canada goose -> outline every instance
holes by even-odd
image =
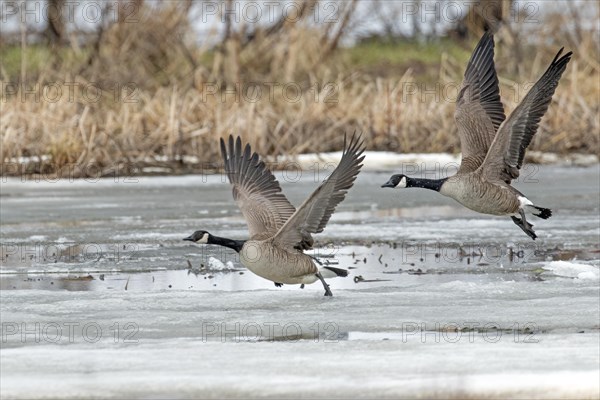
[[[257,275],[274,282],[278,287],[282,284],[309,284],[320,280],[325,288],[325,296],[333,296],[325,281],[324,277],[347,276],[348,272],[344,269],[329,267],[316,267],[313,258],[302,251],[312,248],[313,242],[312,234],[322,232],[338,204],[344,199],[347,192],[352,186],[362,166],[364,148],[358,138],[352,137],[347,147],[344,139],[344,151],[339,164],[332,173],[304,202],[297,211],[281,191],[279,183],[256,153],[252,153],[248,143],[243,150],[240,137],[235,141],[230,135],[227,149],[224,139],[220,140],[221,151],[227,175],[232,186],[233,196],[247,222],[250,236],[250,240],[236,240],[219,237],[202,230],[197,231],[185,239],[200,244],[214,244],[230,248],[239,253],[241,263]]]
[[[485,32],[474,51],[466,69],[464,81],[458,94],[455,118],[461,143],[462,159],[458,172],[453,176],[441,179],[418,179],[399,174],[394,175],[381,187],[398,188],[418,187],[434,190],[457,201],[468,208],[481,213],[496,215],[508,215],[528,235],[535,240],[537,236],[525,216],[525,210],[542,219],[550,218],[552,210],[534,205],[529,199],[510,185],[512,179],[518,178],[525,152],[538,128],[538,124],[546,111],[560,79],[571,57],[572,51],[561,57],[562,47],[549,67],[507,119],[500,99],[498,83],[493,59],[494,51],[493,35]]]

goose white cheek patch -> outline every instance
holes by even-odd
[[[206,244],[208,241],[208,235],[206,232],[202,237],[202,238],[197,241],[197,243],[202,244]]]
[[[406,177],[403,177],[400,181],[395,187],[396,189],[405,188],[407,187]]]

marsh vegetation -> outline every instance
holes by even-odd
[[[258,153],[271,156],[339,150],[344,132],[363,131],[368,149],[401,152],[459,152],[459,142],[453,117],[455,100],[469,56],[480,32],[472,32],[462,40],[440,27],[429,33],[419,32],[399,33],[390,28],[379,34],[369,34],[359,28],[383,15],[370,8],[358,13],[360,2],[339,2],[330,22],[315,22],[312,11],[326,5],[309,0],[297,2],[299,16],[293,20],[281,18],[269,23],[232,22],[228,16],[216,12],[217,25],[204,24],[205,2],[132,2],[136,18],[116,17],[102,19],[93,30],[63,34],[62,41],[46,42],[22,24],[15,37],[3,35],[0,48],[0,76],[2,88],[1,148],[2,174],[7,175],[38,172],[86,175],[86,166],[94,165],[94,172],[143,166],[166,166],[170,172],[196,170],[207,163],[219,164],[217,140],[234,132],[252,143]],[[599,78],[600,61],[597,25],[585,23],[599,19],[600,7],[593,1],[583,8],[560,6],[532,17],[517,4],[500,25],[496,38],[496,61],[505,110],[509,113],[521,100],[561,46],[574,52],[573,61],[565,74],[530,149],[565,154],[573,152],[598,154],[600,122]],[[444,26],[426,15],[420,24]]]

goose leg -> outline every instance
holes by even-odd
[[[332,293],[330,289],[328,284],[325,281],[323,277],[320,272],[317,272],[316,275],[322,283],[325,289],[325,293],[324,296],[332,296]]]
[[[317,258],[311,255],[308,256],[311,257],[319,266],[323,266],[323,263]]]
[[[511,216],[511,218],[515,224],[521,228],[526,234],[534,240],[538,237],[537,236],[533,230],[533,225],[527,222],[524,210],[520,209],[519,211],[521,218],[515,217],[516,216]]]

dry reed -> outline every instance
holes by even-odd
[[[138,24],[137,30],[117,24],[103,34],[102,42],[82,65],[42,71],[28,87],[37,88],[38,99],[22,91],[9,95],[4,91],[0,121],[2,174],[43,173],[62,173],[67,165],[69,174],[86,175],[94,172],[162,165],[174,172],[193,170],[219,161],[217,138],[236,133],[251,142],[259,153],[267,155],[294,154],[335,150],[340,148],[344,132],[362,131],[369,149],[403,152],[459,152],[460,148],[453,117],[456,88],[460,84],[465,65],[445,53],[440,55],[439,84],[421,82],[409,67],[400,78],[384,78],[356,72],[338,56],[324,57],[330,49],[326,41],[322,41],[311,26],[300,23],[285,27],[275,36],[260,34],[246,44],[239,35],[228,39],[221,50],[211,53],[195,47],[186,38],[187,26],[177,8],[169,8],[154,15],[152,24]],[[600,125],[598,38],[583,31],[581,40],[567,43],[575,54],[560,84],[550,107],[530,148],[534,150],[562,153],[577,152],[598,154]],[[512,78],[509,69],[510,51],[501,49],[511,41],[501,30],[497,37],[497,62],[506,113],[511,112],[526,93],[527,85],[537,79],[551,60],[562,39],[556,31],[529,45],[534,52],[522,69],[526,75]],[[36,157],[46,160],[21,167],[19,157]],[[158,39],[152,27],[161,27],[161,46],[147,46]],[[10,77],[2,76],[3,89],[11,89]],[[64,93],[49,100],[58,85]],[[73,86],[72,97],[65,94]]]

